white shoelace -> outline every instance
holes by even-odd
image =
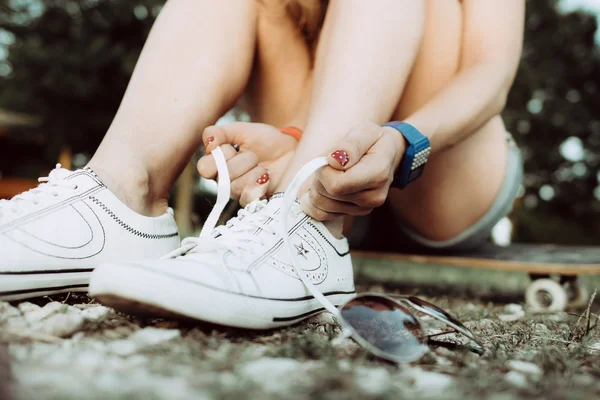
[[[77,189],[77,184],[63,179],[71,174],[71,171],[62,168],[61,164],[57,164],[55,169],[52,170],[47,177],[41,177],[37,179],[41,184],[37,187],[17,195],[9,200],[4,199],[0,200],[0,219],[3,215],[3,211],[9,211],[17,214],[20,210],[24,210],[29,207],[38,205],[43,201],[44,197],[49,196],[58,197],[67,191]]]
[[[266,200],[257,200],[238,212],[238,216],[230,220],[226,225],[216,227],[219,218],[226,206],[230,198],[230,176],[224,155],[220,148],[216,148],[212,153],[216,163],[219,178],[218,187],[217,201],[205,223],[199,237],[192,237],[184,239],[180,248],[167,255],[163,258],[175,258],[181,255],[224,248],[240,255],[247,254],[258,254],[270,241],[261,235],[252,235],[258,228],[271,234],[273,241],[277,240],[277,232],[281,236],[295,271],[314,297],[330,312],[336,316],[340,315],[338,310],[310,281],[302,269],[296,265],[296,257],[288,234],[289,230],[287,217],[297,197],[298,191],[304,182],[317,170],[328,164],[327,157],[321,157],[314,159],[308,163],[298,172],[285,192],[282,201],[281,211],[276,216],[274,211],[268,208]],[[277,229],[264,223],[267,219],[273,219],[277,224]]]

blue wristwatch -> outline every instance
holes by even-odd
[[[422,175],[426,163],[431,150],[429,139],[416,128],[408,123],[395,121],[382,125],[391,127],[399,131],[408,143],[403,157],[395,173],[391,187],[402,189]]]

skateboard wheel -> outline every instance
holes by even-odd
[[[587,307],[590,299],[590,292],[588,287],[578,281],[566,282],[568,283],[563,284],[568,295],[568,306],[574,308],[578,308]]]
[[[568,298],[567,291],[557,282],[550,279],[539,279],[534,281],[533,281],[527,289],[525,295],[526,304],[534,311],[544,311],[548,312],[555,311],[564,311],[568,302]]]

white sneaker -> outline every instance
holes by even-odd
[[[9,200],[0,200],[0,300],[11,300],[70,291],[86,291],[91,271],[101,262],[159,258],[179,247],[178,231],[171,210],[159,217],[151,218],[137,214],[125,205],[106,188],[91,169],[87,168],[71,172],[58,166],[45,178],[40,178],[40,185]]]
[[[242,210],[225,225],[215,228],[208,238],[185,238],[181,247],[170,259],[151,261],[102,265],[94,271],[90,284],[90,294],[103,303],[123,311],[144,314],[185,317],[234,327],[262,329],[292,324],[323,310],[322,304],[314,297],[295,271],[288,252],[277,227],[277,220],[286,214],[282,208],[281,194],[273,196],[269,201],[255,201]],[[355,294],[352,267],[347,240],[334,238],[324,225],[301,212],[297,202],[289,213],[289,236],[295,252],[297,266],[305,273],[309,281],[333,304],[340,305]]]

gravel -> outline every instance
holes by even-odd
[[[518,303],[507,304],[448,296],[424,297],[453,313],[481,338],[487,351],[480,356],[463,348],[435,347],[420,360],[410,365],[395,365],[371,356],[350,339],[340,339],[340,329],[330,315],[324,314],[289,328],[264,332],[243,331],[199,323],[154,319],[141,319],[122,314],[94,302],[86,296],[72,295],[11,304],[0,302],[0,399],[180,399],[261,398],[336,399],[365,398],[458,399],[593,398],[600,396],[600,333],[595,322],[589,325],[571,313],[532,314]],[[366,286],[360,290],[394,290],[387,288]]]

